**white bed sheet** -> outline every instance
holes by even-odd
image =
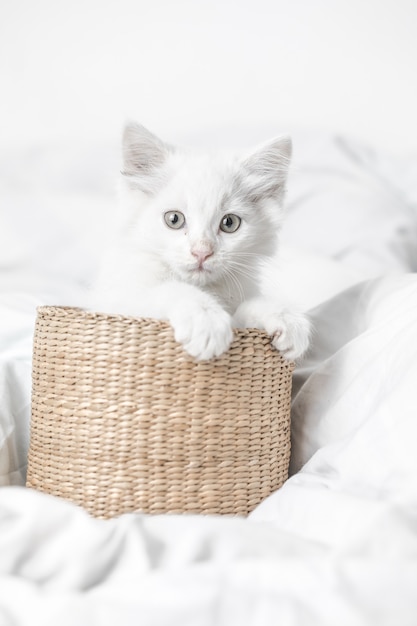
[[[417,371],[417,264],[416,162],[409,161],[403,166],[339,138],[313,136],[298,137],[294,171],[290,185],[288,222],[282,234],[287,264],[279,262],[269,278],[271,288],[283,289],[310,309],[315,329],[313,346],[294,377],[292,476],[283,487],[258,506],[248,519],[211,517],[126,515],[107,522],[95,520],[72,504],[23,488],[29,429],[31,345],[36,305],[46,303],[76,303],[94,270],[93,237],[112,202],[109,183],[102,184],[99,173],[113,158],[96,161],[85,156],[81,165],[72,149],[58,150],[54,184],[48,179],[43,147],[31,156],[33,165],[24,186],[15,173],[28,162],[24,154],[2,165],[0,183],[2,189],[0,267],[0,546],[0,624],[146,624],[195,625],[346,624],[417,624],[417,427],[415,394]],[[72,173],[57,183],[56,170]]]

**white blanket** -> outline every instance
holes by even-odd
[[[0,261],[0,599],[0,625],[112,625],[116,623],[177,626],[302,624],[411,625],[417,624],[417,411],[415,397],[417,375],[417,284],[416,266],[417,234],[416,186],[410,172],[417,171],[416,163],[409,161],[406,169],[338,138],[299,137],[296,161],[290,188],[288,222],[283,234],[287,267],[275,277],[277,288],[284,288],[310,308],[315,330],[311,351],[295,373],[292,415],[293,443],[290,480],[256,508],[248,519],[215,517],[126,515],[110,521],[94,520],[75,505],[23,488],[29,428],[31,345],[36,304],[72,302],[94,269],[94,260],[87,249],[102,207],[111,207],[111,197],[98,185],[97,171],[91,171],[89,180],[80,182],[71,168],[73,180],[52,193],[47,180],[37,188],[37,218],[30,214],[33,185],[14,193],[9,168],[2,181],[3,201],[0,216],[4,223]],[[63,165],[74,164],[72,153],[59,152]],[[56,199],[67,197],[71,185],[72,201],[56,202],[56,213],[51,211]],[[35,225],[43,220],[45,227],[37,240]],[[94,216],[79,220],[89,206]],[[78,221],[69,216],[73,209]]]

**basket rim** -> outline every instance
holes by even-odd
[[[57,317],[75,316],[81,319],[92,320],[101,320],[116,321],[128,324],[133,323],[147,325],[159,330],[169,330],[173,331],[171,324],[165,320],[144,316],[145,317],[94,311],[77,306],[61,305],[41,305],[36,308],[37,316]],[[236,338],[250,336],[256,334],[259,338],[270,339],[270,335],[264,330],[252,327],[245,328],[239,327],[233,327],[233,332]],[[295,368],[295,362],[284,358],[280,352],[276,351],[286,365]]]

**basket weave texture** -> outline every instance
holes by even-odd
[[[175,341],[171,327],[163,321],[91,313],[68,307],[39,307],[36,322],[33,359],[32,410],[27,486],[68,499],[82,506],[94,516],[106,518],[133,511],[152,513],[203,513],[247,515],[257,504],[281,486],[288,476],[290,448],[290,399],[293,364],[286,361],[270,346],[270,339],[265,333],[252,329],[236,330],[234,342],[227,353],[212,361],[196,361]]]

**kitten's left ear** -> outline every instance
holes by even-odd
[[[148,194],[150,194],[157,190],[163,181],[163,167],[172,148],[159,139],[158,137],[141,125],[134,122],[131,122],[126,125],[123,136],[123,153],[124,169],[122,173],[125,177],[130,187],[134,189],[139,189]]]
[[[274,198],[281,199],[285,191],[285,185],[292,152],[292,143],[290,137],[284,136],[273,140],[263,145],[250,155],[244,159],[242,164],[245,177],[243,184],[246,189],[248,194],[252,201],[256,201],[265,198]]]

